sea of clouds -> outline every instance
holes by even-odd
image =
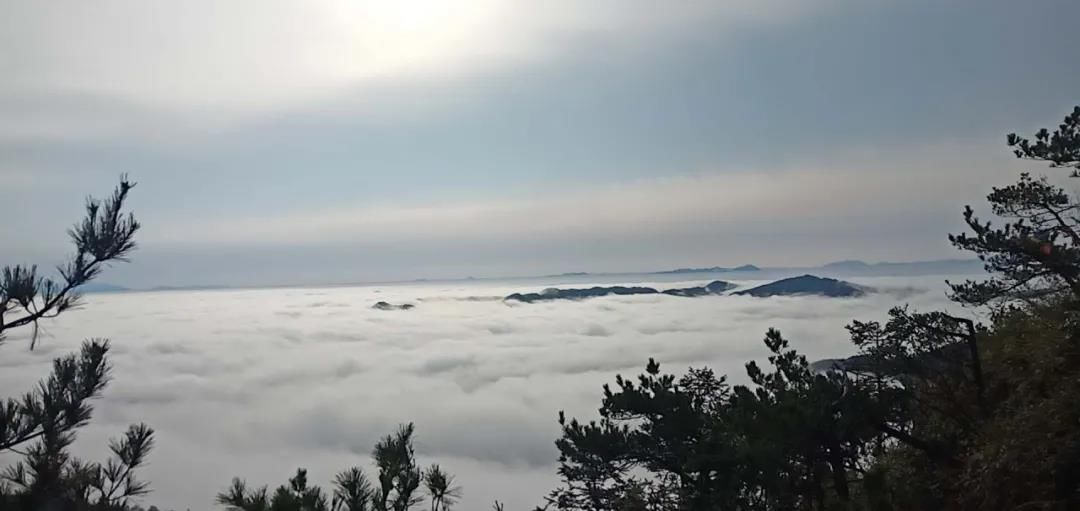
[[[85,307],[43,325],[37,349],[29,351],[24,332],[10,337],[0,350],[0,396],[23,393],[47,371],[51,358],[74,350],[87,337],[109,337],[113,343],[114,379],[97,405],[93,423],[80,433],[76,453],[97,459],[105,458],[107,438],[121,433],[128,423],[145,422],[157,429],[157,446],[143,475],[152,482],[153,493],[145,502],[166,509],[217,510],[212,498],[237,474],[254,484],[280,485],[298,467],[307,467],[315,480],[325,484],[338,471],[353,465],[368,467],[372,444],[403,422],[417,423],[417,452],[425,463],[436,461],[456,475],[465,492],[461,509],[488,509],[494,498],[507,503],[507,509],[532,509],[556,483],[557,412],[592,419],[600,402],[601,386],[620,374],[637,375],[651,356],[666,370],[681,373],[691,366],[709,366],[745,383],[744,362],[767,355],[761,340],[768,327],[776,327],[811,360],[849,355],[852,351],[844,326],[853,319],[882,319],[890,307],[907,303],[918,309],[945,308],[962,313],[946,300],[944,276],[851,279],[880,290],[861,298],[612,296],[586,300],[520,304],[503,303],[500,298],[512,292],[537,291],[548,284],[488,281],[349,287],[115,293],[88,295]],[[383,311],[370,308],[377,301],[416,304],[412,311]],[[703,279],[680,282],[623,282],[668,288],[703,284]]]

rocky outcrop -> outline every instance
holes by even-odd
[[[392,310],[409,310],[415,307],[413,304],[393,304],[383,301],[379,301],[372,306],[374,309],[387,311]]]

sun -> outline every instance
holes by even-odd
[[[365,23],[387,33],[418,36],[447,29],[460,22],[468,15],[468,2],[451,2],[440,0],[389,0],[372,2],[365,4],[364,14],[367,18]]]
[[[482,52],[498,39],[501,26],[498,22],[504,9],[499,3],[486,0],[459,1],[435,0],[386,0],[363,2],[343,2],[336,4],[335,15],[346,30],[353,55],[358,59],[353,64],[362,67],[365,73],[388,74],[442,67],[468,57],[471,53]]]

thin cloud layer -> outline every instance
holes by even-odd
[[[399,423],[413,421],[418,425],[420,456],[455,471],[466,490],[464,508],[484,508],[495,498],[514,508],[531,508],[555,483],[557,411],[592,418],[600,399],[600,386],[618,374],[636,374],[650,356],[671,371],[705,364],[744,382],[743,363],[765,355],[761,339],[767,327],[778,327],[810,358],[843,356],[852,350],[842,326],[854,318],[880,318],[901,294],[916,307],[932,308],[945,302],[941,276],[910,279],[874,278],[858,281],[883,290],[861,299],[633,296],[509,306],[499,301],[470,299],[532,290],[538,283],[484,283],[312,289],[283,289],[90,295],[87,306],[47,325],[38,351],[26,352],[21,339],[12,338],[4,348],[0,387],[21,390],[45,372],[49,357],[73,349],[84,335],[101,335],[113,338],[115,378],[78,444],[79,454],[102,456],[106,438],[133,421],[147,421],[159,431],[159,446],[146,473],[155,490],[149,501],[164,508],[212,509],[212,496],[237,474],[259,484],[280,482],[298,465],[324,483],[338,470],[353,464],[367,465],[372,444]],[[379,311],[369,307],[376,301],[418,304],[410,311]]]
[[[792,266],[848,258],[907,260],[957,257],[945,234],[963,230],[961,210],[966,203],[978,207],[990,185],[1010,182],[1020,170],[1031,167],[1004,152],[977,146],[929,146],[882,160],[877,155],[852,153],[819,163],[635,180],[626,183],[507,191],[497,198],[414,202],[388,199],[372,203],[306,208],[287,206],[260,216],[223,216],[196,210],[178,217],[150,217],[139,257],[133,264],[118,267],[109,279],[134,286],[198,284],[259,285],[382,281],[429,277],[494,276],[557,273],[572,270],[603,272],[655,270],[676,266],[709,266],[750,262],[766,266]]]
[[[831,157],[830,163],[805,163],[798,166],[705,172],[584,188],[531,190],[494,199],[409,205],[387,201],[385,205],[330,208],[246,217],[188,217],[159,227],[145,236],[148,243],[156,245],[267,246],[347,243],[356,240],[387,244],[414,242],[510,241],[541,238],[553,241],[634,235],[656,237],[692,230],[703,222],[730,227],[734,223],[756,229],[795,231],[811,228],[806,217],[812,215],[817,231],[865,230],[865,218],[881,219],[914,213],[912,206],[958,209],[966,201],[982,196],[984,189],[972,190],[972,180],[982,183],[1010,180],[1023,166],[1003,150],[998,154],[969,146],[928,147],[917,150],[918,155],[881,162],[878,156],[852,154]],[[956,153],[981,153],[957,158]]]
[[[651,8],[646,3],[606,2],[587,3],[561,1],[522,5],[485,0],[464,3],[435,0],[292,2],[286,1],[238,1],[225,3],[201,0],[181,3],[112,1],[85,3],[4,2],[4,19],[0,21],[0,34],[11,40],[0,47],[0,61],[11,67],[0,92],[21,93],[40,91],[94,94],[162,107],[194,109],[193,114],[213,116],[212,110],[248,112],[282,111],[308,101],[371,85],[451,77],[557,55],[573,47],[562,42],[568,38],[619,32],[620,37],[640,38],[658,30],[670,30],[707,17],[725,27],[776,22],[810,10],[804,3],[787,0],[752,1],[738,0],[712,6],[697,4]]]
[[[21,220],[0,224],[8,261],[54,265],[67,247],[63,227],[79,216],[84,195],[104,192],[121,172],[141,183],[131,202],[146,227],[135,263],[108,276],[116,283],[133,287],[204,284],[257,285],[335,283],[427,277],[524,275],[573,271],[627,271],[674,266],[732,264],[799,265],[844,258],[905,260],[952,257],[944,237],[966,203],[979,204],[991,185],[1011,181],[1019,170],[1041,171],[1039,164],[1017,165],[1001,142],[1005,133],[1053,125],[1076,98],[1077,66],[1066,66],[1077,35],[1070,25],[1080,4],[1066,0],[1039,0],[1020,13],[1006,0],[921,1],[751,0],[663,5],[635,0],[555,1],[523,6],[485,0],[464,4],[436,0],[292,2],[251,0],[170,2],[106,0],[92,3],[0,0],[0,215]],[[1000,62],[1020,62],[1036,72],[1019,73]]]

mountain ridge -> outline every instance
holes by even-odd
[[[786,278],[745,290],[733,292],[733,295],[760,297],[809,295],[816,295],[830,297],[856,297],[864,295],[870,289],[837,279],[806,274],[794,277]]]

